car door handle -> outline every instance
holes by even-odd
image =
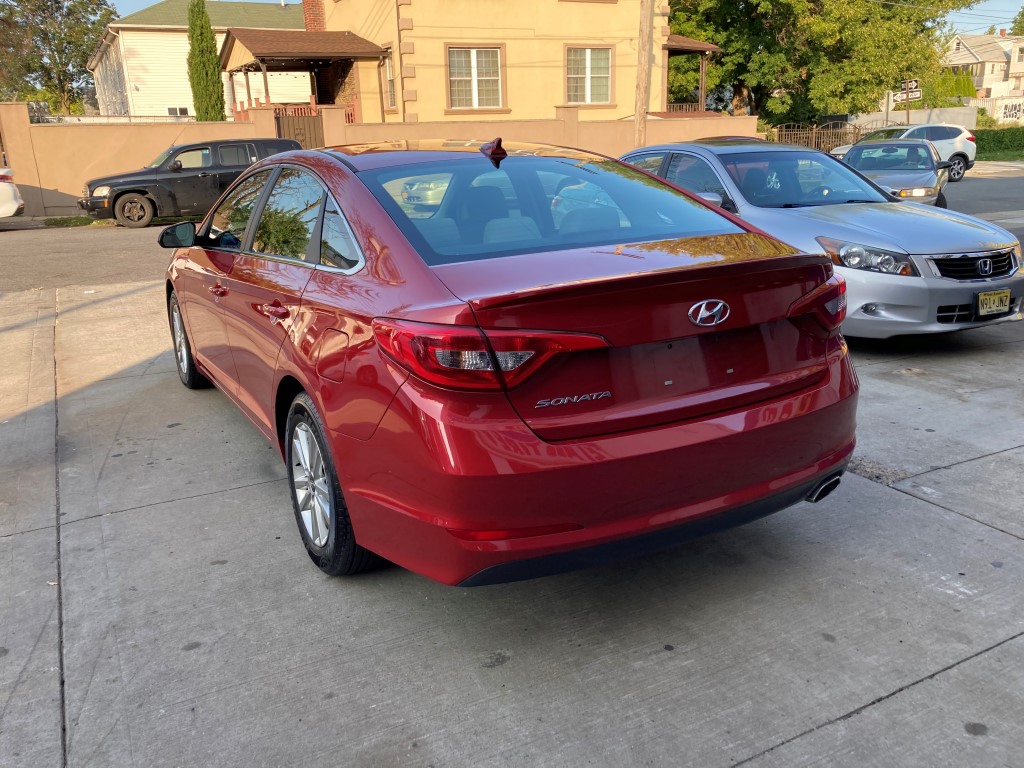
[[[263,304],[262,307],[264,314],[273,318],[280,319],[284,319],[290,316],[290,312],[288,308],[276,303],[274,304]]]
[[[230,290],[218,284],[208,288],[208,291],[215,296],[220,297],[226,296]]]
[[[206,172],[201,172],[196,176],[199,178],[204,178],[209,177],[213,174]]]

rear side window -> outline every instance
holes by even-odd
[[[334,201],[328,197],[323,222],[320,255],[320,264],[348,271],[353,270],[360,265],[362,259],[351,231],[346,221],[339,211]]]
[[[261,158],[265,158],[278,153],[294,150],[300,148],[290,144],[279,142],[265,142],[257,144],[258,153]]]
[[[255,252],[304,260],[314,230],[318,221],[325,192],[319,181],[308,173],[296,168],[283,168],[277,179],[260,215],[253,241],[252,247]]]
[[[501,162],[499,170],[484,156],[468,156],[393,168],[362,171],[359,175],[424,260],[430,265],[492,258],[539,251],[557,251],[596,246],[739,232],[744,230],[676,190],[630,166],[618,162],[590,157],[513,155]]]
[[[214,246],[228,250],[239,250],[255,205],[258,201],[269,178],[270,170],[262,170],[248,177],[236,186],[214,211],[209,228],[205,235],[213,242]]]
[[[251,162],[248,149],[245,144],[231,144],[218,147],[218,159],[221,166],[239,166],[243,167],[248,166]]]

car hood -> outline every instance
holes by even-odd
[[[859,243],[868,246],[920,255],[943,253],[964,253],[991,250],[1016,242],[1016,237],[1003,229],[984,220],[918,203],[888,203],[852,203],[788,209],[747,208],[741,215],[756,226],[803,251],[819,253],[822,249],[816,238],[822,236]]]
[[[154,181],[157,176],[157,170],[152,168],[146,168],[135,171],[131,171],[103,177],[92,179],[87,182],[90,191],[99,185],[118,186],[139,182],[145,182]]]
[[[934,171],[905,171],[878,171],[860,172],[865,176],[880,186],[884,186],[894,189],[906,189],[922,187],[932,188],[937,184],[937,177]]]

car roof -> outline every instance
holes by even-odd
[[[895,138],[891,139],[868,139],[858,142],[855,146],[859,147],[880,145],[903,146],[909,147],[914,146],[923,147],[928,146],[932,143],[926,139],[906,138]]]
[[[376,169],[425,162],[466,160],[470,157],[480,157],[481,147],[490,142],[475,140],[425,139],[421,140],[404,140],[335,146],[313,151],[324,153],[344,162],[356,171]],[[510,157],[519,156],[559,157],[580,161],[606,161],[611,159],[603,155],[578,149],[552,145],[517,142],[502,142],[502,147]]]
[[[744,141],[735,139],[723,140],[699,140],[649,146],[634,150],[626,154],[632,154],[642,151],[676,151],[686,149],[701,149],[715,155],[737,154],[751,151],[764,152],[785,152],[800,151],[824,154],[815,149],[801,145],[781,144],[752,138]]]
[[[267,143],[285,143],[298,145],[298,142],[289,138],[284,138],[266,137],[254,138],[245,137],[245,138],[212,140],[208,141],[193,142],[185,144],[171,144],[168,149],[178,150],[235,144],[241,144],[252,143],[256,144]]]

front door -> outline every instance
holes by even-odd
[[[220,196],[220,189],[214,167],[212,153],[209,147],[183,149],[169,158],[160,173],[160,178],[168,184],[179,213],[184,214],[206,214]]]
[[[227,330],[238,381],[237,398],[242,407],[270,436],[274,430],[273,390],[278,356],[285,341],[292,336],[300,320],[301,295],[313,272],[312,260],[319,257],[319,242],[311,243],[319,220],[325,193],[319,181],[309,173],[297,168],[283,167],[260,213],[249,249],[235,260],[234,271],[228,278],[229,293],[225,300]]]

